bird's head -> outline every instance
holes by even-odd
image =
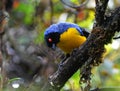
[[[45,43],[46,41],[47,46],[53,49],[55,49],[57,44],[60,40],[60,35],[59,28],[57,24],[55,24],[51,25],[49,28],[48,27],[44,33]]]
[[[50,33],[46,35],[45,36],[45,40],[47,44],[47,46],[53,49],[57,48],[56,47],[57,42],[58,43],[60,38],[60,34],[57,32],[53,32],[51,33]]]

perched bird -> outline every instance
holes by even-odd
[[[89,33],[88,31],[87,31],[83,28],[82,28],[76,24],[70,23],[64,22],[66,23],[59,23],[51,25],[49,28],[48,27],[44,33],[44,37],[48,47],[53,48],[51,49],[55,49],[56,45],[58,47],[66,53],[66,55],[70,55],[70,54],[74,49],[79,47],[80,46],[85,42],[87,37],[88,37]]]

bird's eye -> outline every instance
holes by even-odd
[[[52,39],[50,38],[47,40],[50,42],[52,42]]]

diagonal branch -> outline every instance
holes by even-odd
[[[93,62],[95,59],[97,63],[98,61],[98,65],[101,61],[100,60],[102,59],[102,55],[104,52],[105,51],[104,46],[106,44],[111,43],[111,41],[115,33],[115,32],[120,31],[119,29],[120,27],[120,7],[119,7],[112,12],[109,13],[109,16],[105,15],[106,11],[105,13],[106,10],[105,10],[107,6],[108,0],[101,0],[101,3],[103,3],[102,7],[103,11],[98,9],[102,8],[97,4],[99,3],[100,5],[100,1],[96,0],[96,4],[99,6],[96,6],[96,10],[99,10],[97,11],[96,12],[96,24],[93,29],[86,42],[69,58],[64,62],[63,66],[58,68],[58,69],[54,74],[50,76],[49,81],[49,86],[53,87],[55,91],[56,90],[59,91],[64,85],[69,78],[80,68],[82,68],[85,63],[89,61],[90,64],[95,63]],[[99,12],[103,12],[101,13],[103,14],[101,17]],[[103,17],[103,16],[106,18],[105,20]],[[103,24],[107,24],[105,25],[103,27]],[[50,91],[49,89],[48,91]],[[102,19],[104,20],[101,20]]]
[[[59,88],[63,87],[67,80],[80,68],[81,68],[90,57],[93,58],[93,56],[95,57],[96,55],[96,59],[100,57],[101,57],[101,56],[104,51],[104,41],[100,38],[104,38],[102,35],[101,37],[102,33],[104,33],[100,31],[102,30],[98,28],[97,30],[97,28],[92,31],[96,31],[98,32],[93,32],[89,37],[86,42],[87,43],[85,43],[80,47],[78,51],[67,60],[65,62],[62,67],[57,70],[57,72],[50,77],[50,83],[52,83],[54,87]],[[98,38],[99,35],[99,40]],[[99,34],[100,32],[101,34]],[[93,54],[95,55],[92,55]]]

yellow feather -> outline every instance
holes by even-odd
[[[86,37],[85,36],[81,36],[79,32],[77,32],[79,31],[75,29],[77,28],[69,28],[69,29],[60,35],[60,41],[57,45],[58,47],[62,49],[65,53],[71,53],[75,47],[76,48],[77,48],[86,41]]]

